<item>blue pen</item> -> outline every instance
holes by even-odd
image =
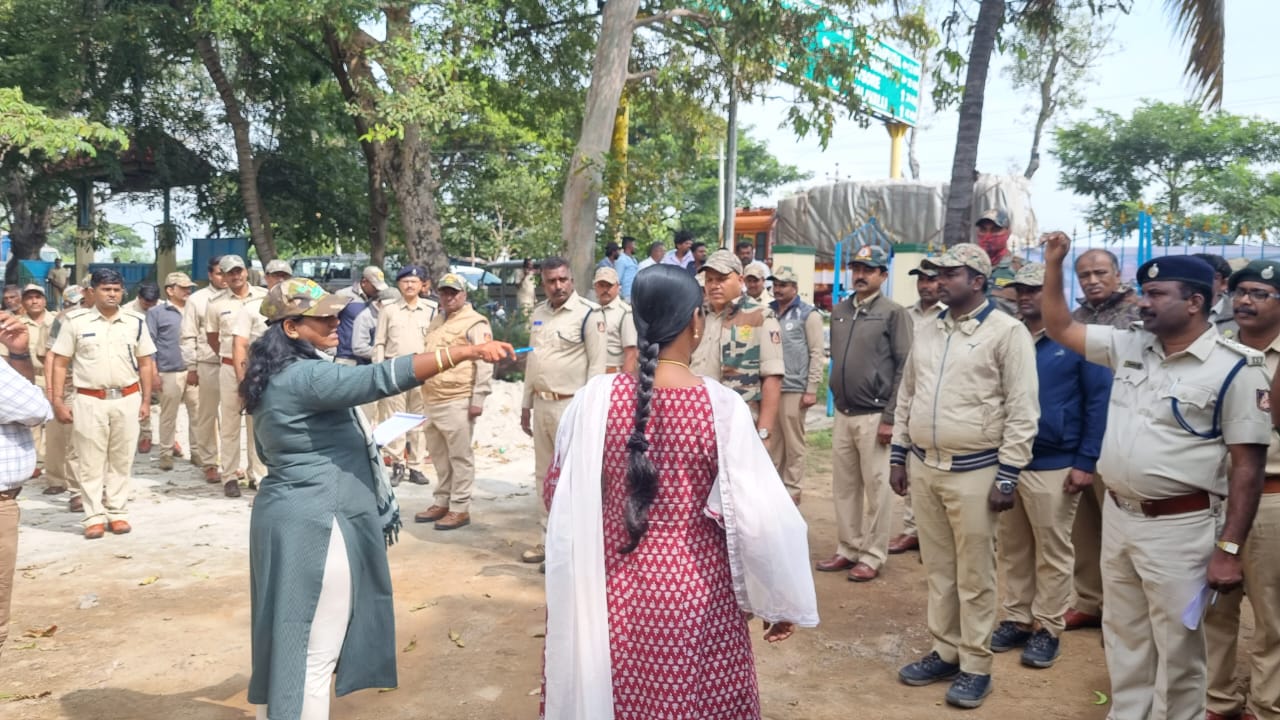
[[[527,353],[532,351],[534,349],[531,347],[523,347],[519,348],[515,348],[513,352],[517,355]]]

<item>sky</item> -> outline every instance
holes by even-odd
[[[1098,64],[1083,108],[1055,118],[1054,122],[1065,124],[1091,118],[1098,107],[1126,116],[1144,99],[1181,103],[1194,97],[1182,74],[1187,55],[1161,0],[1135,0],[1131,14],[1118,16],[1111,48]],[[881,123],[862,129],[855,120],[841,121],[825,151],[815,138],[797,139],[792,131],[778,126],[785,121],[786,104],[779,100],[752,105],[740,110],[740,123],[754,127],[753,135],[763,138],[775,156],[811,175],[811,180],[777,189],[771,197],[754,199],[757,206],[768,206],[804,187],[825,184],[836,174],[842,180],[868,180],[888,178],[890,138]],[[1280,26],[1280,3],[1275,0],[1232,0],[1226,4],[1226,77],[1223,111],[1280,121],[1280,64],[1277,60],[1275,28]],[[981,173],[1022,174],[1028,159],[1036,110],[1028,107],[1028,95],[1016,93],[1000,69],[1006,61],[998,59],[988,77],[978,163]],[[1041,166],[1032,180],[1032,203],[1040,230],[1080,228],[1088,200],[1058,188],[1059,167],[1051,152],[1052,138],[1042,141]],[[947,181],[950,176],[957,125],[955,108],[944,113],[922,114],[918,150],[922,180]]]
[[[1173,102],[1189,100],[1193,96],[1182,74],[1186,53],[1160,0],[1135,0],[1131,14],[1118,17],[1110,51],[1098,63],[1083,108],[1055,118],[1058,124],[1091,118],[1096,107],[1127,115],[1145,98]],[[740,111],[741,124],[754,127],[753,134],[764,140],[778,158],[812,175],[810,180],[778,189],[772,196],[754,199],[755,206],[770,206],[803,187],[823,184],[836,176],[843,180],[888,178],[889,138],[879,123],[862,129],[854,119],[841,120],[826,150],[813,138],[797,139],[789,129],[778,127],[785,121],[786,103],[777,100],[744,106]],[[1276,62],[1275,28],[1280,27],[1280,0],[1233,0],[1226,4],[1226,77],[1223,110],[1280,121],[1280,63]],[[1030,148],[1034,111],[1028,108],[1026,95],[1015,93],[1001,70],[1005,60],[997,59],[988,78],[978,166],[983,173],[1022,173]],[[1040,168],[1032,180],[1032,203],[1040,229],[1084,230],[1082,219],[1088,201],[1058,187],[1058,166],[1050,151],[1052,133],[1046,132]],[[924,180],[949,180],[956,130],[955,109],[942,113],[922,113],[918,152]],[[103,208],[110,221],[133,226],[145,239],[152,236],[150,225],[161,223],[160,211],[118,202]],[[176,220],[188,227],[188,235],[198,235],[204,229],[191,227],[180,215]],[[177,253],[182,260],[190,257],[190,246],[184,242]]]

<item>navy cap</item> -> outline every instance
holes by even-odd
[[[1272,285],[1275,289],[1280,290],[1280,262],[1267,259],[1259,259],[1252,261],[1232,274],[1228,282],[1228,289],[1233,292],[1242,281],[1253,281]]]
[[[407,277],[415,277],[425,282],[428,278],[426,269],[417,265],[406,265],[400,269],[396,276],[396,280],[398,281]]]
[[[1215,272],[1212,266],[1200,258],[1186,255],[1169,255],[1147,261],[1138,268],[1136,279],[1139,284],[1155,281],[1179,281],[1199,285],[1211,293],[1215,279]]]

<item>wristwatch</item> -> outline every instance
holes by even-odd
[[[1006,480],[1000,480],[996,482],[997,489],[1004,495],[1011,495],[1016,491],[1017,485],[1016,481]]]
[[[1240,551],[1240,545],[1234,542],[1219,540],[1216,543],[1216,547],[1226,553],[1233,556],[1238,556]]]
[[[767,440],[770,436],[770,431],[765,428],[759,428],[758,431],[758,435],[761,440]]]

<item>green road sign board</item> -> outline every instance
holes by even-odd
[[[829,78],[827,84],[835,91],[855,94],[862,99],[866,113],[878,119],[915,126],[918,116],[921,62],[883,41],[868,37],[870,44],[868,63],[857,72],[852,88],[840,87],[838,82]],[[833,48],[844,48],[851,54],[857,52],[854,31],[838,19],[829,15],[822,23],[811,50],[815,52],[829,51]],[[812,80],[812,67],[805,75]]]

